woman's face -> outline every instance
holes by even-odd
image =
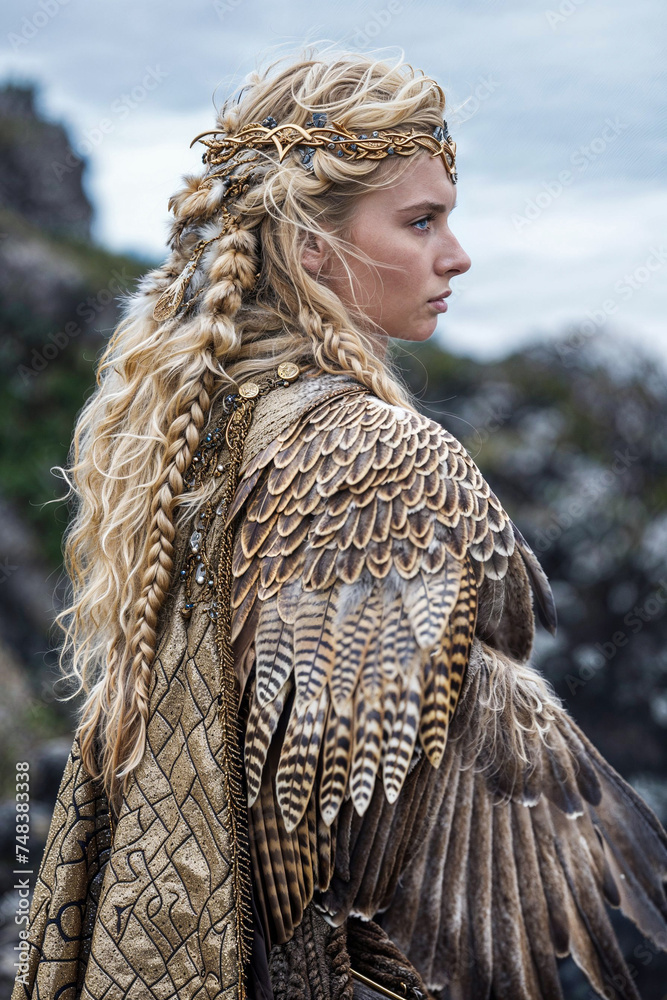
[[[373,262],[374,266],[344,254],[352,275],[351,281],[336,254],[326,254],[318,243],[321,255],[304,255],[304,265],[318,270],[321,280],[336,293],[346,305],[352,306],[355,298],[364,315],[370,320],[368,332],[409,341],[427,340],[436,328],[438,315],[447,309],[445,298],[451,294],[450,281],[453,276],[466,272],[472,263],[449,227],[449,217],[455,203],[456,191],[440,158],[416,153],[396,184],[361,195],[356,202],[348,233],[349,241]]]

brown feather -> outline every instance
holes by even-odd
[[[315,778],[324,728],[326,724],[329,702],[328,692],[325,687],[315,700],[299,702],[298,696],[294,701],[290,718],[283,742],[276,779],[276,795],[287,832],[292,832],[305,812]]]

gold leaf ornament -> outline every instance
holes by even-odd
[[[190,259],[179,276],[167,288],[160,296],[155,305],[153,312],[153,318],[159,322],[164,322],[176,314],[182,305],[186,291],[194,274],[204,247],[200,247]]]
[[[194,248],[190,257],[180,274],[162,293],[154,306],[153,317],[157,322],[163,322],[173,317],[180,309],[184,302],[185,295],[203,254],[207,247],[229,233],[238,223],[238,218],[231,215],[225,206],[223,206],[224,221],[220,232],[211,238],[199,241]]]

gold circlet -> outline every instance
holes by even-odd
[[[431,152],[433,156],[440,155],[452,182],[456,183],[457,176],[455,166],[456,144],[447,131],[446,122],[434,128],[432,133],[424,132],[406,133],[390,129],[380,129],[365,133],[353,133],[335,119],[326,124],[326,115],[315,113],[312,126],[304,126],[291,122],[279,124],[270,116],[261,123],[255,122],[248,123],[233,136],[216,129],[201,133],[192,140],[191,146],[200,140],[208,149],[203,155],[204,162],[214,166],[224,163],[244,148],[261,149],[274,147],[280,163],[296,147],[306,147],[302,160],[306,167],[311,168],[314,149],[324,148],[339,156],[354,160],[375,160],[394,155],[404,156],[413,154],[422,148]],[[221,136],[207,140],[206,136]]]

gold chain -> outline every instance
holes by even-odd
[[[239,976],[239,1000],[247,999],[247,972],[252,947],[253,925],[251,897],[251,878],[247,807],[243,788],[242,739],[238,718],[239,702],[234,656],[231,640],[232,612],[231,606],[234,521],[227,524],[222,532],[216,571],[211,575],[213,568],[205,552],[204,533],[213,514],[210,500],[200,513],[190,541],[189,565],[204,566],[205,571],[199,573],[203,593],[207,593],[210,579],[216,600],[208,611],[215,624],[215,637],[220,659],[218,706],[222,732],[221,773],[231,829],[232,871],[235,899],[237,957]],[[229,412],[224,432],[218,427],[204,437],[204,450],[200,449],[193,457],[195,468],[188,480],[189,486],[199,485],[207,475],[221,475],[220,451],[224,439],[230,458],[224,469],[227,474],[223,495],[215,513],[226,513],[231,507],[238,483],[246,436],[251,423],[255,405],[262,396],[278,386],[287,386],[299,376],[297,364],[285,363],[279,366],[275,374],[267,374],[241,384],[238,394],[230,395],[224,400]],[[185,570],[187,600],[181,611],[188,619],[197,601],[192,600],[188,587],[192,577],[192,568]]]

